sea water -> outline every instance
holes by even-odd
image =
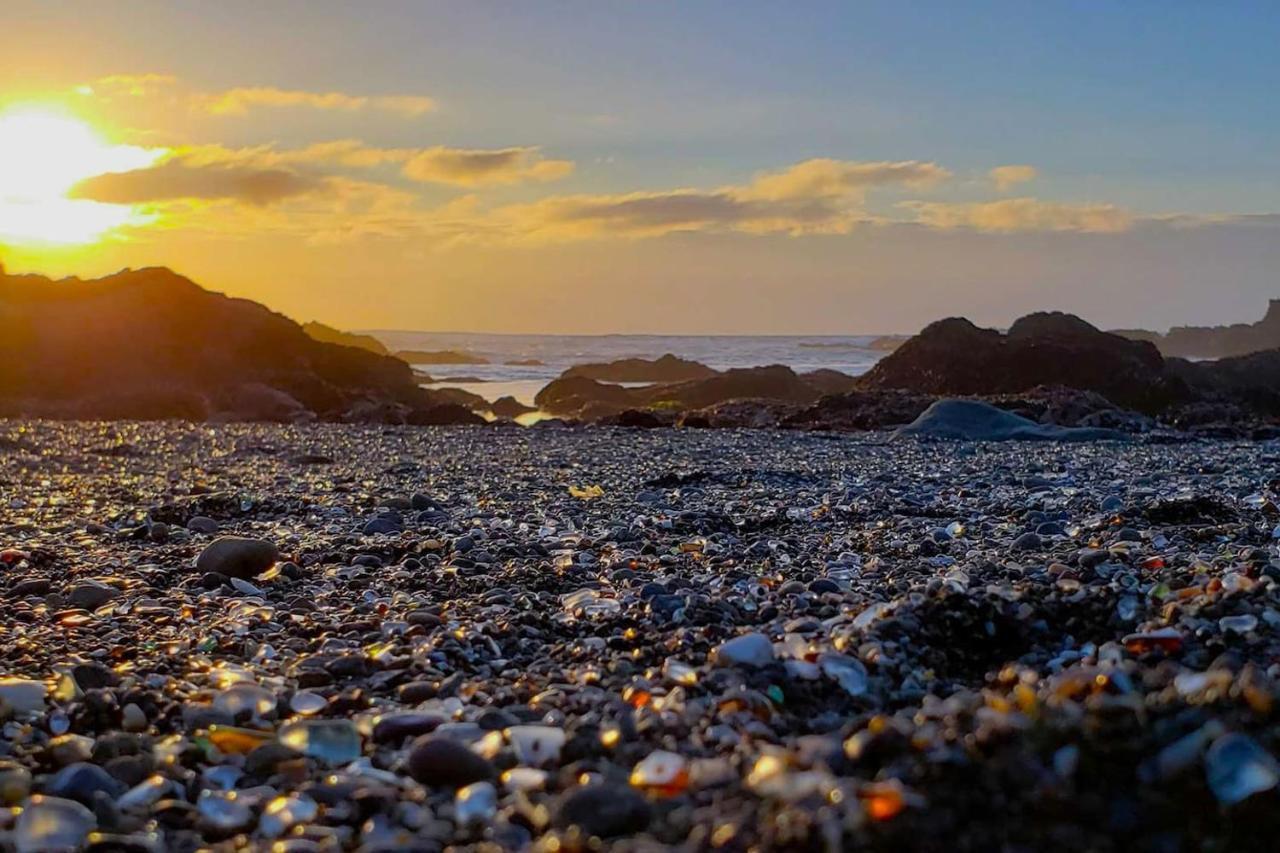
[[[653,359],[668,353],[721,370],[777,364],[785,365],[798,372],[831,369],[857,376],[865,372],[887,353],[871,346],[878,336],[797,336],[517,335],[371,330],[390,350],[455,351],[485,359],[483,364],[421,364],[414,367],[437,381],[424,385],[431,388],[460,388],[492,400],[509,395],[530,406],[536,393],[570,366],[629,358]],[[516,364],[535,360],[542,364]]]

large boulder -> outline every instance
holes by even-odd
[[[927,394],[957,396],[1015,394],[1040,386],[1061,386],[1097,392],[1115,404],[1151,414],[1194,396],[1186,382],[1169,370],[1155,345],[1103,332],[1075,316],[1061,313],[1040,313],[1021,318],[1006,333],[980,328],[965,319],[953,318],[934,323],[879,362],[858,383],[865,389],[903,389]]]
[[[1229,400],[1257,414],[1273,417],[1280,416],[1280,348],[1207,362],[1194,362],[1178,359],[1169,359],[1170,370],[1190,385],[1206,400]]]
[[[558,415],[576,415],[590,408],[602,409],[604,414],[619,412],[636,406],[640,401],[637,395],[630,389],[617,385],[605,383],[584,377],[562,377],[551,381],[535,395],[534,402],[542,410]]]
[[[512,419],[537,411],[536,407],[527,406],[512,396],[507,395],[497,399],[490,405],[489,409],[495,417],[501,418]]]
[[[254,302],[214,293],[163,267],[125,271],[96,280],[52,280],[36,275],[0,277],[0,411],[36,416],[87,418],[151,418],[300,420],[311,417],[335,420],[362,403],[395,405],[411,411],[431,409],[443,401],[419,386],[408,364],[355,347],[317,341],[294,322]]]
[[[656,383],[703,379],[715,375],[717,371],[696,361],[686,360],[669,353],[656,359],[628,358],[605,363],[589,363],[570,367],[561,374],[562,378],[580,377],[607,382],[635,382]]]
[[[773,403],[806,404],[817,401],[824,393],[823,386],[833,387],[831,372],[821,371],[816,384],[782,364],[759,367],[731,369],[701,379],[631,388],[580,377],[567,377],[553,380],[536,395],[535,402],[542,409],[558,415],[570,415],[589,420],[615,415],[625,410],[646,408],[675,413],[706,409],[732,401],[767,401]]]
[[[798,403],[814,402],[824,393],[785,365],[771,365],[761,367],[730,369],[705,379],[638,389],[634,389],[641,399],[651,407],[656,406],[673,410],[698,409],[731,400],[751,399]]]

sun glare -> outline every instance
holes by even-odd
[[[27,108],[0,113],[0,241],[26,245],[59,245],[92,243],[120,226],[140,223],[146,219],[136,208],[68,198],[68,193],[79,182],[96,175],[140,168],[154,162],[164,151],[109,143],[88,124],[74,117],[47,109]]]

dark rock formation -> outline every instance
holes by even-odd
[[[76,418],[299,420],[304,418],[353,419],[361,410],[400,422],[426,416],[445,400],[418,387],[411,369],[401,361],[356,348],[316,341],[294,322],[254,302],[209,291],[164,268],[123,271],[98,280],[52,280],[39,276],[0,276],[0,409],[7,414]],[[472,420],[449,408],[429,417]]]
[[[490,405],[489,409],[495,417],[513,419],[522,415],[538,411],[535,407],[525,405],[512,396],[507,395],[499,398]]]
[[[607,382],[643,382],[664,383],[703,379],[716,375],[717,371],[698,362],[683,359],[668,353],[656,359],[628,358],[605,363],[592,363],[573,366],[562,373],[560,378],[573,378],[578,377]]]
[[[703,408],[684,412],[677,417],[676,425],[687,428],[738,429],[742,428],[755,429],[778,428],[787,419],[795,415],[801,408],[796,404],[765,400],[752,399],[748,400],[731,400]]]
[[[542,389],[535,398],[537,405],[548,412],[593,420],[620,413],[625,410],[646,408],[674,414],[717,407],[730,401],[763,401],[798,405],[813,403],[827,393],[850,388],[856,380],[835,371],[821,371],[800,375],[785,366],[774,365],[714,372],[708,378],[632,388],[600,382],[583,377],[567,377],[554,380]],[[723,420],[729,412],[722,411],[714,414],[714,420]],[[690,425],[703,423],[696,416]]]
[[[656,428],[673,426],[676,419],[674,413],[637,409],[628,409],[616,414],[606,416],[598,420],[599,425],[637,428]]]
[[[489,364],[488,359],[469,353],[451,350],[435,351],[401,350],[395,353],[395,357],[410,364]]]
[[[1098,393],[1063,387],[1042,387],[1032,388],[1023,394],[991,397],[987,401],[998,407],[1040,424],[1073,427],[1097,427],[1115,429],[1130,433],[1143,433],[1151,431],[1156,425],[1153,419],[1139,413],[1119,408]]]
[[[801,379],[824,395],[847,393],[857,388],[858,381],[856,377],[831,369],[820,369],[800,374]]]
[[[878,363],[859,383],[863,389],[902,389],[935,395],[958,396],[1017,394],[1039,386],[1061,386],[1097,392],[1116,404],[1152,415],[1193,397],[1186,382],[1166,369],[1164,360],[1153,344],[1104,333],[1075,316],[1058,313],[1039,313],[1020,318],[1005,335],[956,318],[935,322]]]
[[[1172,328],[1165,334],[1143,330],[1119,330],[1114,333],[1131,339],[1148,341],[1155,344],[1163,355],[1190,358],[1223,358],[1245,355],[1266,350],[1280,348],[1280,300],[1271,300],[1264,318],[1255,323],[1210,327],[1185,326]]]
[[[313,321],[303,324],[302,328],[309,336],[318,341],[363,349],[376,354],[385,356],[390,354],[386,347],[376,338],[370,335],[360,334],[342,331],[321,323]]]
[[[731,369],[705,379],[634,389],[640,400],[649,406],[678,410],[697,409],[730,400],[745,399],[758,399],[798,403],[814,402],[822,395],[822,391],[787,367],[779,365],[760,367]]]
[[[534,403],[540,408],[553,414],[574,415],[592,406],[604,406],[616,412],[639,405],[639,401],[630,388],[600,382],[584,377],[570,377],[552,380],[535,395]]]
[[[857,431],[887,429],[912,422],[934,401],[933,397],[905,391],[888,390],[884,391],[857,391],[826,396],[815,403],[791,414],[780,422],[786,428],[817,430]]]

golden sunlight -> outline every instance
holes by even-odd
[[[109,143],[96,130],[78,118],[52,109],[25,107],[0,113],[0,241],[36,246],[92,243],[120,226],[143,223],[148,218],[135,207],[69,199],[67,194],[78,182],[102,173],[125,171],[150,165],[166,151]]]

